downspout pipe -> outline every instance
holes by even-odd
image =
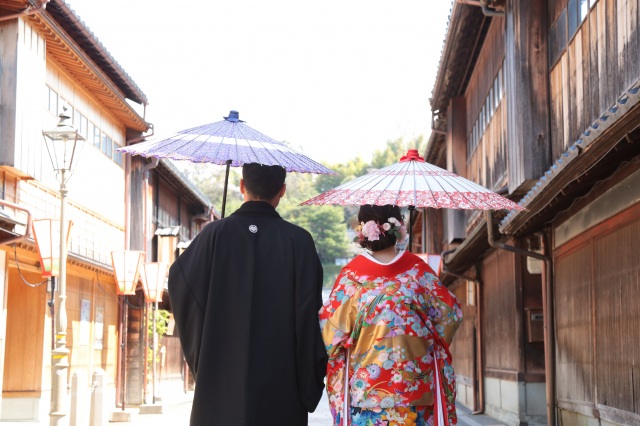
[[[441,117],[436,118],[437,113],[432,113],[431,131],[437,134],[447,135],[447,132],[445,131],[440,130],[436,128],[436,120],[439,120],[440,118]],[[466,0],[469,1],[471,0]],[[461,0],[457,0],[459,1]]]
[[[19,210],[27,214],[27,222],[25,226],[24,234],[13,237],[3,242],[2,244],[6,245],[26,239],[30,237],[32,226],[32,216],[30,210],[0,198],[0,206],[7,207],[12,209]]]
[[[158,158],[153,158],[151,162],[145,165],[142,169],[142,173],[144,181],[144,193],[143,197],[144,207],[144,225],[143,232],[144,248],[145,256],[149,255],[149,238],[148,240],[150,226],[149,225],[148,198],[150,171],[158,166],[160,159]]]
[[[485,16],[494,17],[505,17],[505,11],[499,11],[494,8],[489,7],[490,0],[455,0],[459,3],[474,6],[479,6]]]
[[[509,251],[523,256],[530,257],[541,260],[545,262],[545,268],[544,285],[542,286],[544,329],[544,351],[546,374],[546,388],[547,410],[548,425],[555,426],[556,422],[555,366],[554,362],[555,340],[553,324],[554,324],[552,289],[552,262],[550,256],[508,245],[495,240],[495,236],[493,228],[493,217],[491,211],[486,210],[484,214],[487,226],[488,238],[489,245],[497,249]],[[543,249],[546,251],[546,247],[544,234],[540,234]]]
[[[133,143],[139,142],[151,137],[155,134],[155,128],[153,124],[154,123],[147,123],[151,129],[151,133],[134,138],[126,141],[128,146],[129,145]],[[145,105],[145,115],[146,113],[146,103]]]
[[[45,11],[47,3],[51,0],[44,0],[40,5],[40,6],[36,8],[29,6],[25,9],[23,11],[8,15],[0,17],[0,21],[10,20],[16,18],[23,16],[27,16],[37,14]]]
[[[494,17],[502,17],[506,16],[504,11],[499,11],[495,9],[489,8],[487,4],[484,3],[486,2],[480,2],[482,3],[481,7],[482,11],[485,16]]]
[[[441,252],[442,266],[441,274],[446,274],[464,280],[470,281],[474,283],[475,291],[476,321],[475,320],[476,343],[474,347],[475,352],[474,356],[476,372],[478,383],[478,388],[477,399],[474,395],[474,408],[473,415],[482,414],[484,411],[484,377],[482,351],[482,328],[481,315],[480,292],[480,279],[471,277],[456,273],[447,269],[445,259],[447,255],[456,251],[458,249],[452,249]]]

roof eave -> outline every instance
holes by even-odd
[[[209,213],[213,207],[211,202],[205,194],[201,191],[168,159],[161,159],[159,163],[176,181],[181,186],[191,194],[193,198],[199,202],[205,208],[205,213]]]
[[[77,14],[62,0],[55,0],[47,4],[47,13],[63,28],[70,34],[77,33],[80,35],[83,42],[82,49],[122,91],[127,98],[139,104],[147,105],[148,101],[147,97],[120,65],[111,55],[89,28],[87,27]]]
[[[454,0],[444,42],[430,102],[433,113],[443,113],[451,97],[459,95],[464,92],[470,77],[470,71],[477,59],[479,51],[488,28],[491,18],[486,17],[478,7],[461,4]],[[458,78],[451,79],[452,74]]]

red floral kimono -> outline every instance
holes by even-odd
[[[368,255],[360,255],[344,267],[338,277],[330,296],[319,313],[324,342],[329,356],[327,371],[327,389],[335,425],[344,425],[343,418],[345,355],[349,351],[349,385],[350,407],[359,407],[369,413],[378,413],[397,407],[422,407],[426,424],[440,426],[456,424],[455,399],[455,380],[451,357],[448,349],[454,335],[462,320],[462,314],[457,298],[441,284],[430,267],[420,258],[410,252],[402,252],[390,264],[380,264]],[[403,424],[383,420],[382,424]],[[415,416],[407,424],[413,424]]]

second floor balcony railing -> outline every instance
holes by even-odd
[[[79,257],[111,268],[111,251],[123,249],[125,242],[125,232],[124,227],[70,200],[67,206],[67,217],[73,221],[69,251],[70,255]],[[31,213],[34,219],[53,218],[59,217],[60,200],[58,192],[50,189],[35,181],[23,182],[19,185],[15,202],[28,209]]]

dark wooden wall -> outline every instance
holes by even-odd
[[[126,338],[127,340],[127,354],[126,373],[127,393],[126,404],[138,405],[143,403],[144,375],[144,366],[143,362],[144,348],[143,309],[130,306],[128,308],[128,326]]]
[[[173,336],[165,335],[162,339],[162,344],[165,348],[165,353],[163,362],[161,366],[161,379],[173,379],[181,377],[183,370],[184,356],[180,344],[178,336]]]
[[[557,391],[558,399],[575,402],[581,402],[592,401],[593,382],[592,373],[594,367],[591,354],[593,350],[591,327],[591,309],[592,305],[590,283],[590,247],[585,244],[557,257],[556,262],[555,297],[557,334],[556,371]]]
[[[522,322],[519,308],[520,299],[516,277],[514,253],[505,251],[495,251],[485,259],[482,265],[481,278],[483,285],[481,296],[483,341],[483,358],[485,362],[485,376],[515,381],[518,380],[518,373],[522,368]]]
[[[180,223],[178,221],[180,209],[180,204],[178,196],[173,188],[167,186],[162,180],[158,180],[159,190],[159,194],[157,202],[157,207],[161,210],[158,214],[159,223],[158,226],[176,226]]]
[[[458,380],[466,385],[473,386],[476,374],[475,365],[475,337],[476,329],[475,325],[476,319],[476,307],[472,306],[467,303],[467,291],[466,282],[458,281],[456,286],[454,287],[453,292],[460,302],[463,314],[463,321],[455,336],[451,348],[451,352],[453,356],[453,363]]]
[[[543,314],[542,289],[542,273],[529,273],[527,270],[527,259],[521,256],[517,256],[515,260],[522,263],[522,302],[523,310],[524,340],[524,370],[526,374],[526,381],[533,382],[531,381],[545,382],[544,350],[542,320],[532,321],[530,328],[528,322],[532,314]],[[533,250],[539,247],[529,247],[525,245],[523,248]],[[540,261],[540,270],[544,269],[544,263]],[[531,340],[530,335],[530,329],[532,331]]]
[[[549,124],[547,25],[547,6],[545,1],[512,1],[507,3],[505,23],[505,65],[508,126],[507,130],[508,182],[509,192],[526,191],[548,168],[551,164]]]
[[[611,107],[622,93],[640,78],[640,33],[637,28],[640,17],[640,9],[638,0],[598,0],[574,35],[568,41],[568,45],[557,62],[550,65],[551,121],[553,149],[552,155],[555,159],[578,139],[587,128],[591,124]],[[549,13],[550,25],[556,21],[567,4],[566,0],[549,0]]]
[[[640,424],[640,303],[640,205],[636,205],[575,238],[557,249],[554,254],[556,265],[555,291],[557,332],[556,363],[558,396],[560,407],[575,411],[591,413],[595,407],[600,417],[624,424]]]
[[[466,129],[465,140],[468,139],[466,156],[467,164],[464,176],[488,188],[495,189],[503,185],[506,174],[506,136],[507,124],[504,103],[504,85],[503,62],[505,53],[504,40],[504,23],[502,19],[496,19],[492,22],[477,62],[472,74],[465,94],[466,106]],[[452,108],[452,112],[456,114],[456,109]],[[451,103],[455,106],[455,100]],[[455,164],[455,159],[451,161]],[[502,89],[498,90],[500,85]]]
[[[15,97],[17,89],[17,62],[18,52],[17,45],[18,19],[10,20],[0,22],[0,96],[2,100],[0,108],[0,164],[13,166],[15,165],[16,135],[16,102]]]
[[[127,156],[131,164],[130,175],[129,179],[128,198],[130,205],[129,235],[130,241],[130,250],[145,250],[144,232],[145,208],[144,202],[145,178],[143,170],[146,160],[138,156]]]
[[[491,24],[476,64],[472,73],[465,95],[467,103],[467,131],[470,131],[482,108],[489,93],[499,69],[501,68],[505,53],[504,38],[504,23],[503,19],[494,19]]]

